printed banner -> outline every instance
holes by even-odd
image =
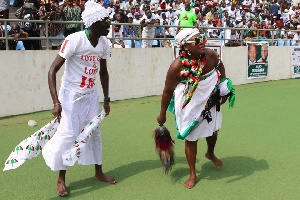
[[[292,61],[291,59],[292,74],[292,78],[299,78],[300,76],[300,47],[296,47],[298,46],[294,47],[291,47],[291,57]]]
[[[247,43],[248,51],[248,63],[247,78],[249,79],[254,78],[258,78],[267,77],[268,67],[268,49],[269,43],[267,42],[249,42]]]

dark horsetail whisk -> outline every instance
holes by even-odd
[[[169,131],[165,126],[161,126],[157,128],[156,128],[153,134],[154,139],[155,141],[156,149],[159,155],[163,168],[165,174],[167,174],[174,164],[174,153],[173,146],[175,142],[172,139]]]

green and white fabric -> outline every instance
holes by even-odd
[[[190,102],[182,110],[182,104],[186,98],[183,94],[185,84],[181,83],[178,84],[174,92],[175,93],[174,100],[174,110],[176,118],[176,122],[178,129],[178,133],[176,138],[181,139],[185,139],[189,141],[195,141],[201,138],[208,137],[221,128],[222,118],[221,111],[217,112],[215,107],[211,108],[212,121],[208,124],[207,120],[203,120],[201,114],[204,109],[207,102],[218,81],[218,75],[216,71],[213,74],[204,80],[200,81]]]
[[[218,88],[220,91],[220,96],[228,96],[229,98],[229,108],[232,108],[234,104],[235,100],[235,89],[233,87],[231,79],[227,78],[222,78],[218,86]]]
[[[42,150],[47,143],[52,137],[53,135],[56,131],[59,124],[57,120],[55,119],[54,119],[46,125],[39,130],[34,133],[17,145],[9,156],[5,163],[5,168],[2,170],[4,171],[17,168],[22,165],[25,161],[33,158],[39,155]]]

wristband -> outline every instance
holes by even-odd
[[[54,107],[58,105],[61,105],[61,103],[56,103],[55,102]]]

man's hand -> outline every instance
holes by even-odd
[[[166,115],[164,115],[161,114],[157,117],[157,121],[160,126],[164,126],[163,125],[166,121]]]
[[[52,113],[54,116],[55,117],[57,118],[59,123],[60,123],[62,108],[60,104],[55,106],[54,107]]]
[[[220,105],[224,104],[227,100],[228,97],[227,96],[223,96],[222,98],[221,96],[221,101]]]
[[[18,33],[16,34],[15,34],[14,38],[14,42],[18,42],[20,34]]]
[[[104,101],[104,107],[103,105],[105,112],[105,116],[109,115],[110,111],[110,106],[108,101]]]

